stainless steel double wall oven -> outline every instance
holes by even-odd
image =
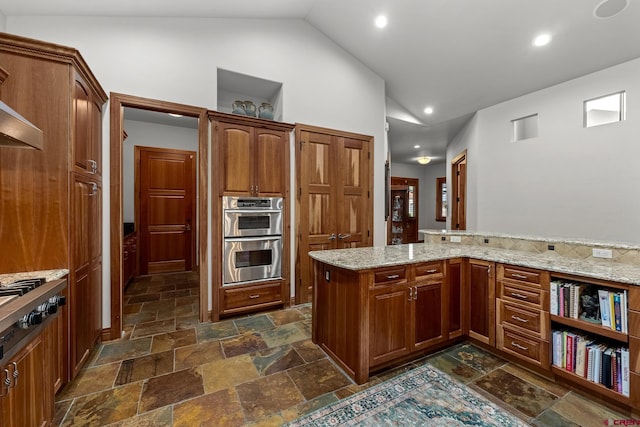
[[[229,286],[241,284],[247,282],[281,278],[282,266],[283,201],[281,197],[266,198],[225,196],[222,201],[223,207],[223,286]]]

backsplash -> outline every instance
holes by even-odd
[[[419,230],[423,235],[425,244],[439,244],[462,245],[485,246],[495,248],[508,249],[541,254],[551,250],[561,256],[576,259],[607,261],[631,264],[640,264],[640,246],[636,245],[619,243],[609,243],[601,241],[592,241],[571,239],[508,235],[504,234],[492,233],[469,232],[465,231]],[[593,257],[593,248],[611,250],[612,259]],[[460,242],[451,242],[451,236],[460,237]]]

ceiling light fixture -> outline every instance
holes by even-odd
[[[175,113],[168,113],[170,116],[175,117],[183,117],[183,115]]]
[[[388,22],[387,17],[383,15],[379,15],[375,20],[375,25],[379,28],[384,28],[387,26]]]
[[[432,114],[434,111],[435,110],[431,107],[427,107],[424,109],[424,113],[427,114]]]
[[[415,150],[416,149],[419,149],[420,147],[420,145],[414,145]]]
[[[424,165],[428,164],[431,160],[431,157],[425,156],[421,157],[418,157],[417,159],[418,163]]]
[[[551,41],[551,37],[552,36],[547,33],[543,33],[535,37],[533,41],[533,45],[537,47],[541,47],[546,45]]]
[[[594,10],[594,16],[597,18],[606,19],[614,16],[626,9],[629,3],[628,0],[604,0],[598,4]]]

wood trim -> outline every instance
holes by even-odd
[[[123,107],[129,107],[169,113],[175,113],[198,118],[198,216],[199,264],[200,296],[200,321],[208,321],[208,248],[207,244],[208,228],[208,154],[208,127],[207,112],[205,108],[111,92],[110,115],[110,235],[111,242],[110,251],[111,265],[111,339],[119,339],[122,328],[122,283],[123,279],[122,262],[123,227],[122,184],[123,126]]]
[[[442,186],[446,184],[446,177],[436,177],[436,211],[435,220],[439,222],[446,222],[446,215],[442,216],[442,207],[443,203],[442,198]]]
[[[296,132],[300,131],[301,132],[305,131],[315,133],[319,133],[328,134],[333,136],[365,140],[370,140],[370,142],[373,142],[373,136],[351,132],[321,127],[299,123],[295,123]]]
[[[5,69],[0,66],[0,84],[1,86],[8,77],[9,77],[10,73],[8,73]]]
[[[451,162],[451,187],[449,193],[449,206],[451,206],[451,221],[450,228],[453,230],[466,230],[466,197],[467,189],[466,180],[467,149],[458,154]],[[457,172],[463,163],[465,166],[464,178],[459,178]],[[459,187],[463,186],[464,190],[460,192]],[[459,197],[460,199],[460,203],[456,202]],[[462,208],[458,207],[462,204]]]
[[[209,110],[207,113],[209,120],[214,121],[220,121],[240,125],[250,126],[256,128],[265,128],[290,132],[294,129],[294,125],[289,123],[274,121],[248,116],[244,116],[236,114],[232,114]]]

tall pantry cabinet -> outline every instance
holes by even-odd
[[[80,54],[76,49],[0,32],[0,66],[6,75],[0,90],[0,99],[43,131],[44,145],[42,150],[0,148],[0,181],[2,222],[0,232],[3,243],[0,247],[0,272],[15,272],[65,268],[69,270],[68,288],[69,329],[67,346],[69,359],[66,363],[69,379],[74,378],[101,334],[102,257],[102,192],[101,137],[102,107],[108,97]]]

